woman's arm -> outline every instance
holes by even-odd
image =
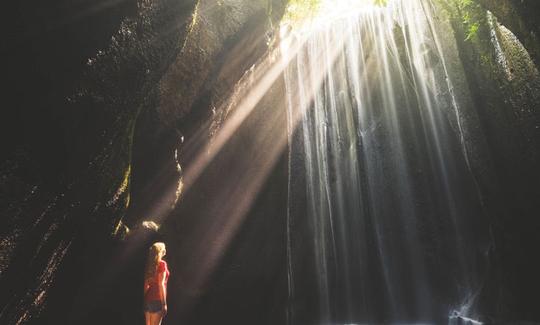
[[[144,285],[144,292],[145,296],[150,287],[149,281],[146,279],[145,278]]]
[[[166,280],[166,272],[164,271],[158,273],[159,293],[160,300],[163,306],[164,306],[164,310],[166,311],[166,295],[167,295],[165,282]]]

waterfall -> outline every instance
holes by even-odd
[[[456,308],[468,316],[473,313],[474,297],[480,286],[482,245],[477,223],[482,210],[475,181],[472,176],[458,103],[434,22],[432,3],[420,0],[394,0],[384,7],[364,6],[339,8],[339,1],[332,2],[310,21],[307,28],[293,27],[289,37],[298,45],[296,50],[283,46],[283,56],[291,61],[285,72],[288,103],[289,165],[289,192],[287,224],[287,251],[289,298],[288,324],[345,324],[370,322],[399,323],[441,323],[456,313]]]

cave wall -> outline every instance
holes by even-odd
[[[194,185],[181,193],[175,208],[164,211],[151,206],[132,208],[138,214],[147,214],[163,223],[163,238],[174,253],[169,256],[170,265],[175,275],[170,282],[171,297],[168,321],[201,324],[219,322],[245,324],[273,324],[285,322],[285,279],[284,218],[286,214],[286,162],[280,151],[266,160],[266,153],[274,151],[273,146],[284,152],[284,146],[279,147],[270,129],[281,130],[278,137],[283,143],[286,127],[283,99],[284,86],[280,76],[276,83],[255,107],[254,111],[214,158]],[[176,182],[183,177],[183,172],[178,174],[177,163],[184,170],[189,170],[200,154],[218,138],[227,118],[235,114],[240,101],[259,67],[267,65],[268,53],[273,50],[274,33],[284,9],[285,1],[273,1],[270,9],[267,1],[254,1],[247,4],[241,1],[230,1],[217,6],[209,2],[200,4],[195,13],[196,17],[182,50],[171,68],[161,81],[157,110],[152,112],[160,130],[170,130],[170,145],[156,144],[140,149],[153,151],[154,164],[160,168],[160,176],[139,181],[147,187],[176,189]],[[212,261],[208,261],[222,232],[235,227],[233,236],[220,249],[224,254]],[[235,209],[242,204],[242,196],[254,195],[252,206],[240,215]],[[268,180],[252,189],[250,179],[257,178],[259,169],[267,171]],[[202,277],[208,264],[216,263],[206,278]],[[243,218],[238,224],[230,221],[237,218]],[[141,163],[149,164],[147,154]],[[176,199],[170,196],[167,206]]]
[[[181,45],[181,49],[171,66],[160,81],[152,103],[142,110],[135,134],[133,157],[134,164],[140,166],[133,171],[133,191],[134,203],[128,216],[129,222],[134,222],[142,215],[151,214],[158,218],[169,210],[157,214],[150,208],[158,199],[169,205],[177,198],[164,195],[164,188],[176,187],[179,177],[177,165],[186,166],[194,153],[181,147],[188,141],[196,137],[200,143],[191,147],[201,146],[216,133],[227,114],[222,107],[231,94],[236,83],[267,50],[287,1],[275,0],[273,1],[253,1],[247,5],[241,1],[208,2],[200,1],[194,10],[191,22],[187,25],[188,35]],[[175,153],[184,152],[175,158]]]
[[[5,105],[0,127],[3,148],[0,165],[0,323],[96,323],[105,319],[118,323],[142,323],[140,292],[131,284],[140,282],[140,274],[128,271],[142,268],[146,244],[158,238],[179,247],[176,256],[171,249],[171,268],[178,276],[187,271],[182,258],[190,254],[189,240],[199,212],[214,189],[208,183],[224,175],[219,164],[211,166],[198,195],[188,194],[175,209],[171,205],[177,198],[164,195],[163,188],[176,187],[183,173],[176,166],[190,166],[192,149],[206,142],[189,143],[191,139],[212,139],[231,112],[223,102],[250,68],[267,52],[286,0],[227,1],[164,0],[138,1],[127,0],[116,2],[9,2],[3,10],[2,37],[6,41],[0,52],[9,87],[3,90]],[[538,240],[539,122],[540,81],[536,67],[540,58],[537,23],[538,5],[535,1],[479,1],[484,7],[473,9],[481,24],[477,37],[469,41],[461,7],[448,8],[452,26],[460,61],[473,103],[465,104],[471,153],[477,155],[473,168],[481,185],[495,245],[488,253],[494,272],[490,273],[480,303],[486,315],[499,319],[540,320],[535,303],[540,282],[536,277],[540,270],[535,258]],[[284,274],[283,204],[286,178],[284,157],[279,155],[268,182],[263,185],[245,221],[204,290],[178,291],[178,295],[193,302],[189,309],[171,315],[171,319],[199,324],[227,320],[238,323],[284,324],[286,281]],[[254,148],[243,147],[247,136],[280,105],[276,100],[282,90],[278,81],[244,131],[238,133],[219,161],[243,166],[232,158],[235,152],[248,153]],[[169,215],[159,235],[138,227],[141,220]],[[508,64],[503,68],[492,41],[494,30]],[[153,203],[158,199],[171,206],[159,216],[153,215]],[[495,28],[491,28],[485,9],[493,11]],[[180,275],[170,283],[186,288]]]
[[[534,257],[536,248],[540,243],[535,233],[539,226],[537,218],[539,206],[538,202],[540,174],[537,167],[540,161],[540,108],[539,104],[540,82],[537,66],[538,60],[536,49],[538,45],[536,23],[538,8],[536,3],[524,1],[480,1],[467,4],[457,1],[450,6],[443,4],[454,33],[447,33],[443,37],[455,37],[459,58],[451,67],[462,66],[464,70],[462,83],[466,84],[472,101],[464,111],[465,126],[472,137],[468,143],[471,153],[473,171],[481,190],[481,196],[492,238],[492,245],[486,252],[490,267],[485,274],[485,282],[477,300],[479,309],[487,322],[506,321],[538,321],[540,316],[534,306],[534,296],[540,287],[537,277],[540,265]]]
[[[59,1],[51,5],[35,2],[9,3],[6,34],[7,46],[2,48],[10,86],[6,92],[6,108],[2,123],[3,152],[2,167],[2,202],[0,300],[0,322],[8,324],[21,323],[73,323],[90,311],[91,307],[81,313],[76,307],[87,299],[83,286],[93,282],[100,265],[106,258],[129,200],[129,186],[132,137],[138,112],[178,49],[178,44],[186,33],[182,23],[189,18],[194,3],[186,1],[68,3]]]
[[[491,11],[499,19],[501,23],[513,32],[528,51],[535,63],[540,65],[540,28],[537,21],[540,10],[540,5],[537,1],[531,0],[505,0],[501,1],[489,0],[480,0],[479,3],[486,9]]]
[[[0,322],[5,323],[93,323],[97,322],[136,323],[143,321],[140,294],[137,288],[142,276],[131,269],[143,269],[145,248],[151,241],[165,238],[140,226],[140,220],[151,219],[147,214],[147,205],[164,193],[158,192],[147,198],[163,175],[177,182],[179,175],[173,151],[202,124],[200,132],[209,138],[222,120],[214,118],[212,102],[220,101],[231,92],[234,85],[268,48],[275,24],[283,12],[285,1],[252,1],[247,5],[238,1],[155,1],[92,2],[43,4],[35,2],[10,3],[4,12],[12,14],[4,20],[7,45],[2,51],[10,86],[6,93],[8,106],[2,119],[3,156],[1,167],[0,288]],[[167,111],[167,103],[182,102]]]

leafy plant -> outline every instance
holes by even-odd
[[[480,22],[483,20],[482,17],[477,17],[478,9],[479,5],[475,1],[471,0],[455,0],[458,8],[461,13],[464,27],[465,31],[465,41],[471,41],[475,39],[481,26]]]
[[[467,34],[465,40],[468,41],[476,37],[477,36],[480,25],[479,22],[475,22],[471,24],[470,23],[468,30],[467,29]]]

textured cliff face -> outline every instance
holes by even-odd
[[[38,4],[19,5],[21,17],[15,15],[14,20],[25,19],[19,38],[14,38],[8,53],[20,68],[10,71],[16,81],[13,86],[12,103],[3,130],[14,146],[2,168],[4,197],[2,213],[2,264],[1,286],[2,322],[11,323],[54,321],[69,300],[73,302],[73,316],[65,312],[61,321],[72,321],[92,310],[76,310],[85,294],[81,289],[97,270],[99,264],[106,259],[121,220],[129,203],[129,192],[132,137],[138,112],[153,90],[162,74],[175,55],[185,32],[180,22],[187,21],[192,3],[157,1],[124,4],[107,9],[107,2],[86,8],[74,8],[65,3],[57,3],[58,7],[43,8]],[[45,305],[48,311],[41,314]]]
[[[508,28],[518,37],[530,54],[534,62],[538,65],[540,62],[540,28],[538,25],[537,18],[540,13],[540,5],[537,1],[529,0],[522,1],[520,0],[506,0],[502,1],[486,0],[480,0],[479,3],[486,9],[491,11],[498,18],[500,22]]]
[[[185,102],[179,111],[160,115],[158,120],[142,120],[140,129],[164,135],[166,142],[177,144],[177,122],[195,108],[212,112],[208,105],[191,105],[199,98],[204,99],[213,86],[227,92],[248,66],[240,65],[224,78],[219,76],[220,63],[243,38],[242,32],[253,28],[255,37],[262,40],[269,27],[268,1],[251,2],[246,8],[235,2],[193,1],[141,1],[112,4],[107,2],[78,6],[61,2],[48,6],[36,3],[11,4],[13,16],[8,31],[9,46],[5,49],[8,76],[14,81],[7,98],[11,104],[2,120],[2,136],[6,143],[1,168],[2,178],[0,251],[1,321],[5,323],[48,322],[93,323],[104,318],[121,323],[134,323],[142,321],[138,286],[139,274],[134,272],[125,277],[137,283],[120,280],[130,267],[144,265],[145,246],[153,237],[148,231],[138,228],[140,214],[134,213],[129,237],[125,218],[130,199],[132,173],[140,169],[137,152],[162,153],[162,146],[154,152],[144,134],[133,159],[133,142],[138,115],[150,117],[167,97],[181,93],[193,102]],[[182,71],[188,75],[201,77],[195,85],[169,85],[168,78],[178,65],[188,67]],[[210,30],[208,22],[218,17],[223,20],[222,29]],[[178,91],[167,93],[165,84]],[[258,52],[264,52],[267,44],[263,42]],[[284,5],[276,1],[274,8]]]
[[[179,176],[177,167],[186,165],[194,152],[180,154],[183,144],[195,136],[202,140],[201,145],[215,134],[227,114],[222,107],[231,94],[236,83],[267,50],[285,6],[285,1],[254,1],[247,4],[241,1],[225,1],[216,3],[200,1],[194,9],[190,23],[186,26],[188,33],[176,58],[159,83],[158,89],[151,103],[143,110],[137,123],[133,162],[140,167],[134,170],[134,205],[131,209],[134,217],[147,214],[155,214],[150,207],[154,205],[156,200],[170,206],[177,198],[173,195],[162,195],[170,186],[177,187]]]
[[[278,81],[263,98],[254,111],[207,166],[196,182],[185,191],[176,192],[180,197],[173,196],[180,176],[189,171],[206,152],[205,146],[220,141],[225,120],[235,114],[238,101],[242,101],[259,66],[265,66],[270,42],[274,38],[273,29],[284,9],[284,2],[246,1],[224,1],[219,4],[204,1],[199,3],[184,46],[169,70],[161,81],[157,110],[151,112],[162,135],[147,140],[147,148],[139,147],[141,168],[153,164],[161,173],[139,178],[140,189],[134,191],[134,195],[149,203],[133,206],[134,215],[149,215],[163,222],[163,238],[175,253],[168,257],[175,276],[170,281],[170,304],[169,321],[196,324],[219,322],[246,324],[284,324],[286,298],[282,297],[286,292],[284,273],[284,218],[286,214],[286,168],[279,152],[272,157],[267,157],[268,152],[285,150],[283,143],[277,144],[269,129],[275,129],[285,140],[286,126],[283,99],[283,84]],[[276,168],[268,167],[269,179],[252,188],[251,180],[258,177],[259,170],[276,163]],[[242,216],[236,209],[245,203],[250,195],[254,195],[252,205]],[[161,202],[147,199],[149,191],[143,189],[156,189]],[[176,162],[185,170],[178,175]],[[143,139],[149,134],[140,133],[135,138]],[[168,209],[171,205],[178,198],[176,209]]]
[[[485,212],[491,220],[493,247],[488,251],[492,270],[486,278],[486,283],[479,301],[486,314],[504,319],[538,320],[539,316],[532,302],[540,284],[535,275],[539,270],[539,264],[533,257],[535,248],[540,244],[535,233],[538,226],[537,216],[538,202],[535,198],[540,194],[537,186],[540,175],[537,167],[540,156],[539,148],[540,142],[540,108],[538,102],[540,94],[540,81],[537,67],[534,62],[538,62],[536,51],[538,40],[533,40],[538,34],[531,13],[537,12],[536,3],[524,1],[478,1],[482,5],[457,6],[450,10],[452,24],[457,42],[459,57],[465,72],[463,82],[467,84],[471,94],[473,111],[478,118],[473,127],[478,137],[485,139],[480,161],[476,161],[476,175],[482,190]],[[469,27],[475,23],[479,29],[472,35]]]

